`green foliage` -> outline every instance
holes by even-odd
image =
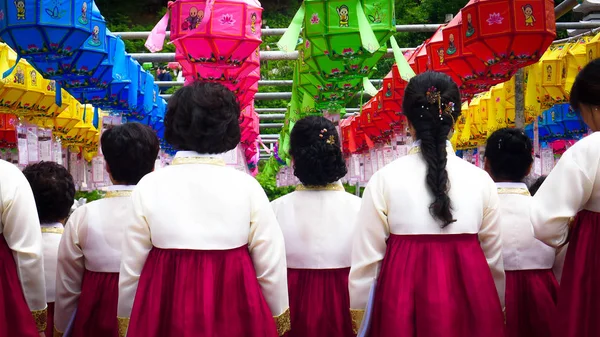
[[[77,191],[75,195],[75,199],[78,200],[82,198],[86,198],[88,203],[97,200],[101,199],[105,196],[103,192],[98,190],[93,190],[95,191],[88,191],[90,192],[82,191]]]

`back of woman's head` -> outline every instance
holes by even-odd
[[[314,116],[309,116],[298,121],[294,126],[291,132],[290,147],[290,154],[293,159],[294,172],[296,177],[305,185],[312,186],[323,186],[335,182],[346,175],[347,169],[342,155],[339,137],[334,124],[326,118]]]
[[[226,152],[236,147],[240,140],[240,129],[239,125],[240,107],[235,94],[221,84],[204,82],[195,82],[176,91],[169,100],[165,120],[165,140],[179,150],[195,151],[199,153],[216,154]]]
[[[421,153],[427,164],[427,170],[426,181],[428,188],[433,195],[434,199],[430,206],[430,212],[433,217],[441,222],[441,228],[445,227],[454,221],[451,210],[451,201],[448,195],[449,187],[448,175],[446,170],[447,158],[446,142],[456,120],[460,116],[461,102],[460,92],[457,85],[450,77],[444,74],[435,72],[425,72],[414,77],[410,80],[406,88],[403,103],[403,111],[416,133],[416,138],[420,141]]]
[[[600,59],[595,59],[584,67],[577,76],[570,93],[570,103],[574,110],[580,110],[582,105],[593,106],[600,106]]]
[[[495,181],[520,182],[528,175],[533,161],[532,152],[533,148],[531,139],[520,129],[510,128],[504,128],[496,131],[488,138],[485,151],[486,165],[486,169]]]

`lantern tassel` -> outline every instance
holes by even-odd
[[[305,13],[305,7],[304,3],[303,3],[293,18],[291,23],[286,31],[280,40],[278,41],[277,45],[279,49],[285,52],[290,52],[295,50],[298,43],[298,39],[301,31]]]
[[[147,39],[145,43],[145,47],[152,53],[154,53],[162,50],[164,45],[164,41],[166,37],[166,32],[169,20],[170,12],[168,8],[167,11],[160,21],[156,25],[152,30]]]
[[[365,92],[371,96],[374,97],[376,94],[377,96],[378,91],[373,85],[367,77],[363,77],[363,84],[364,92]]]
[[[3,73],[3,79],[7,77],[12,73],[19,63],[21,59],[21,57],[18,53],[17,58],[15,64]]]
[[[61,81],[55,81],[55,91],[56,89],[55,98],[55,102],[57,106],[61,107],[62,105],[62,90]]]
[[[364,49],[370,53],[373,53],[379,49],[380,47],[379,43],[363,10],[361,1],[357,1],[356,11],[358,19],[358,25],[362,46]]]
[[[99,109],[98,107],[94,107],[94,114],[92,122],[93,126],[97,129],[99,125]]]
[[[402,79],[408,81],[415,76],[415,73],[408,63],[408,62],[402,53],[398,44],[393,35],[390,39],[390,41],[397,67]]]

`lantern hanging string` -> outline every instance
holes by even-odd
[[[553,45],[555,44],[559,44],[569,42],[571,42],[587,36],[595,35],[596,33],[600,32],[600,27],[588,31],[580,34],[567,38],[553,41]]]

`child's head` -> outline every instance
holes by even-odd
[[[106,167],[113,183],[119,185],[135,185],[147,174],[153,171],[160,147],[158,138],[155,133],[150,127],[137,123],[126,123],[107,130],[102,134],[101,141],[102,152],[106,162]]]
[[[38,215],[40,223],[45,224],[61,222],[65,221],[69,214],[74,202],[75,192],[75,187],[73,179],[71,175],[65,167],[53,162],[41,162],[26,167],[23,172],[30,184],[35,198]]]
[[[165,140],[178,150],[194,151],[205,154],[217,154],[226,152],[235,148],[240,141],[241,134],[239,124],[240,106],[234,93],[221,84],[197,81],[176,91],[169,100],[165,120]]]
[[[541,176],[530,186],[529,191],[532,196],[534,196],[537,192],[545,180],[546,178],[546,176]]]
[[[310,116],[299,120],[294,126],[291,132],[290,139],[290,154],[293,159],[294,173],[304,185],[315,186],[324,186],[330,183],[334,183],[346,175],[347,171],[346,165],[341,150],[339,137],[335,125],[329,120],[323,117],[317,116]]]
[[[520,182],[529,174],[533,161],[532,150],[533,148],[531,139],[520,129],[508,128],[503,128],[494,132],[488,139],[485,151],[485,169],[496,182]]]

